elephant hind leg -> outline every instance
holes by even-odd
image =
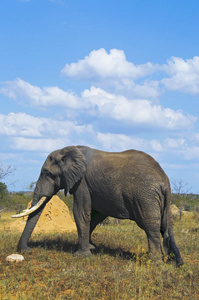
[[[156,230],[158,231],[154,231],[146,232],[148,241],[148,245],[150,256],[151,259],[156,262],[162,260],[163,260],[163,253],[161,245],[160,232],[160,231]]]
[[[94,230],[98,224],[102,222],[102,221],[107,217],[99,212],[95,211],[93,211],[91,215],[90,230],[90,235],[89,239],[90,249],[95,249],[95,247],[91,240],[91,235]]]
[[[177,266],[180,266],[184,264],[183,260],[180,254],[180,252],[176,244],[174,236],[172,227],[170,226],[169,230],[168,231],[168,235],[166,232],[162,234],[163,236],[163,242],[165,250],[169,258],[168,257],[168,261],[175,260]]]

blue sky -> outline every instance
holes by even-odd
[[[172,182],[180,179],[192,193],[199,193],[199,104],[199,2],[195,0],[184,1],[134,0],[121,1],[47,0],[1,0],[0,5],[0,136],[0,163],[17,167],[14,176],[8,177],[5,182],[11,191],[25,190],[30,183],[37,180],[42,165],[46,157],[51,151],[70,145],[81,144],[108,151],[121,151],[132,148],[144,151],[150,154],[160,163]]]

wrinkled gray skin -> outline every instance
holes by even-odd
[[[41,173],[37,182],[33,197],[32,206],[36,204],[42,196],[47,196],[47,202],[61,189],[65,189],[65,193],[70,192],[74,197],[74,205],[73,210],[78,232],[79,244],[79,249],[76,254],[87,256],[91,254],[90,250],[95,248],[91,241],[91,234],[97,225],[109,216],[121,219],[130,219],[135,221],[139,227],[145,231],[147,236],[150,255],[155,260],[162,258],[162,252],[160,235],[162,235],[164,247],[168,255],[175,260],[177,265],[182,265],[183,261],[175,241],[172,226],[171,217],[169,212],[171,192],[168,178],[158,163],[150,156],[145,153],[139,151],[133,150],[115,153],[101,151],[82,146],[71,146],[52,152],[47,158],[41,170]],[[33,230],[46,203],[44,203],[40,208],[29,216],[18,245],[18,250],[30,250],[27,244]]]

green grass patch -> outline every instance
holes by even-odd
[[[164,263],[157,265],[148,260],[147,251],[147,242],[145,234],[133,221],[122,221],[119,225],[109,224],[96,228],[93,234],[93,241],[97,247],[92,256],[88,258],[73,257],[73,253],[77,247],[77,233],[51,234],[45,234],[34,235],[29,242],[33,250],[31,254],[24,254],[25,261],[18,263],[6,263],[6,256],[16,252],[16,247],[21,233],[4,232],[0,229],[0,299],[89,299],[167,299],[199,299],[199,219],[197,214],[191,217],[183,217],[182,222],[176,221],[174,225],[175,237],[185,263],[181,268],[176,268],[174,264],[168,264]]]

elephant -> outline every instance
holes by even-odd
[[[149,255],[154,261],[158,261],[162,260],[163,256],[161,237],[163,238],[163,243],[165,252],[171,260],[174,260],[177,266],[183,265],[183,260],[176,244],[173,231],[172,218],[170,211],[170,207],[171,191],[169,179],[157,161],[149,155],[144,152],[136,150],[128,150],[121,152],[107,152],[90,148],[86,146],[69,146],[55,151],[49,154],[42,167],[34,192],[31,208],[25,210],[21,213],[12,217],[22,217],[28,214],[28,218],[25,227],[18,244],[18,251],[24,250],[31,251],[28,246],[28,242],[34,228],[46,204],[60,189],[64,189],[65,195],[69,193],[73,195],[73,211],[78,233],[78,249],[75,253],[75,255],[89,256],[95,247],[91,239],[91,235],[96,226],[109,216],[120,219],[129,219],[135,221],[139,227],[145,231],[148,241]]]

